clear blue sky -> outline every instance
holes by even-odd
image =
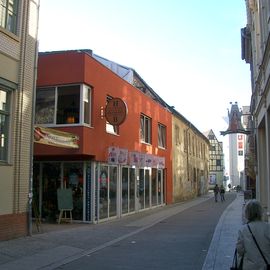
[[[227,114],[227,110],[230,106],[229,102],[238,102],[239,106],[249,106],[251,93],[249,66],[241,58],[241,44],[240,29],[246,26],[245,0],[228,0],[224,1],[210,0],[81,0],[74,1],[68,0],[41,0],[39,32],[40,51],[46,51],[76,49],[92,49],[94,53],[108,59],[136,70],[140,75],[169,105],[173,106],[202,132],[212,129],[221,141],[224,138],[219,136],[220,131],[228,128],[223,119]]]

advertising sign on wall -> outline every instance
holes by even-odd
[[[37,143],[55,146],[57,147],[70,148],[79,148],[79,138],[77,135],[66,132],[61,131],[50,128],[40,127],[36,126],[34,129],[34,142]]]
[[[126,149],[120,148],[113,146],[108,148],[108,163],[114,165],[124,165],[129,164],[130,166],[143,167],[157,168],[164,169],[165,167],[165,158],[145,153],[141,153],[134,151],[128,152],[128,150]]]

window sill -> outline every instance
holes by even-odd
[[[0,32],[4,34],[10,38],[16,41],[17,42],[21,41],[20,40],[19,37],[15,34],[9,31],[8,31],[4,28],[0,26]]]
[[[121,136],[119,134],[107,131],[106,132],[106,133],[112,135],[117,136]]]
[[[151,146],[153,144],[143,141],[140,142],[143,144],[145,144]]]

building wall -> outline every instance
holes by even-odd
[[[209,139],[209,145],[210,143],[209,150],[209,176],[210,174],[209,181],[209,189],[213,189],[215,185],[216,184],[220,185],[218,186],[225,185],[224,180],[224,158],[223,147],[223,143],[218,141],[216,136],[212,130],[207,131],[209,132],[205,132],[205,136]]]
[[[165,157],[166,169],[166,203],[172,203],[172,188],[171,149],[172,132],[171,129],[171,112],[118,76],[113,72],[86,53],[78,51],[70,51],[65,53],[41,54],[39,57],[39,71],[37,84],[39,87],[43,86],[58,85],[74,83],[84,83],[92,87],[93,91],[92,128],[80,126],[73,127],[57,128],[63,130],[79,135],[80,139],[80,148],[77,150],[71,150],[44,146],[35,144],[35,155],[40,158],[52,155],[64,156],[68,155],[79,156],[84,155],[93,156],[96,161],[105,162],[108,158],[108,147],[113,146],[117,146],[130,150]],[[126,120],[120,127],[120,131],[119,135],[113,135],[106,132],[106,118],[101,114],[106,105],[106,100],[107,96],[122,98],[126,102],[128,109],[128,114]],[[141,112],[152,119],[152,144],[147,144],[140,142],[140,116]],[[166,149],[158,148],[158,133],[157,128],[159,122],[166,126],[167,135],[166,140]]]
[[[172,143],[173,164],[172,168],[173,174],[173,201],[177,202],[189,199],[208,192],[209,162],[209,142],[205,136],[201,134],[188,122],[182,118],[174,115],[172,120],[172,134],[173,138]]]
[[[254,126],[254,132],[256,139],[256,155],[257,159],[256,172],[256,197],[263,205],[267,219],[270,220],[270,155],[270,119],[269,115],[270,107],[270,93],[269,89],[270,67],[270,41],[269,36],[270,24],[269,20],[270,12],[270,5],[269,1],[259,0],[254,0],[250,1],[246,1],[247,11],[247,19],[246,32],[249,33],[249,37],[244,40],[245,44],[249,45],[249,50],[244,47],[248,53],[244,54],[246,62],[250,64],[251,70],[252,95],[251,98],[251,112],[253,116]]]
[[[35,78],[35,70],[37,30],[39,4],[39,0],[31,1],[18,1],[18,16],[16,33],[12,33],[0,25],[0,88],[9,91],[11,98],[11,102],[9,122],[8,145],[8,159],[0,161],[0,173],[1,177],[0,192],[0,240],[13,238],[28,234],[28,201],[30,173],[32,135],[32,100]]]

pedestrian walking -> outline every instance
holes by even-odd
[[[214,188],[214,192],[215,202],[219,202],[218,201],[219,187],[217,183]]]
[[[221,185],[220,190],[220,194],[221,202],[224,202],[225,200],[225,189],[223,185]]]
[[[237,260],[240,264],[242,260],[243,267],[240,269],[247,270],[261,270],[270,269],[270,265],[268,265],[270,262],[270,225],[262,220],[262,216],[263,212],[261,204],[256,200],[248,200],[244,212],[247,223],[239,230],[237,243],[236,246],[237,255]]]

